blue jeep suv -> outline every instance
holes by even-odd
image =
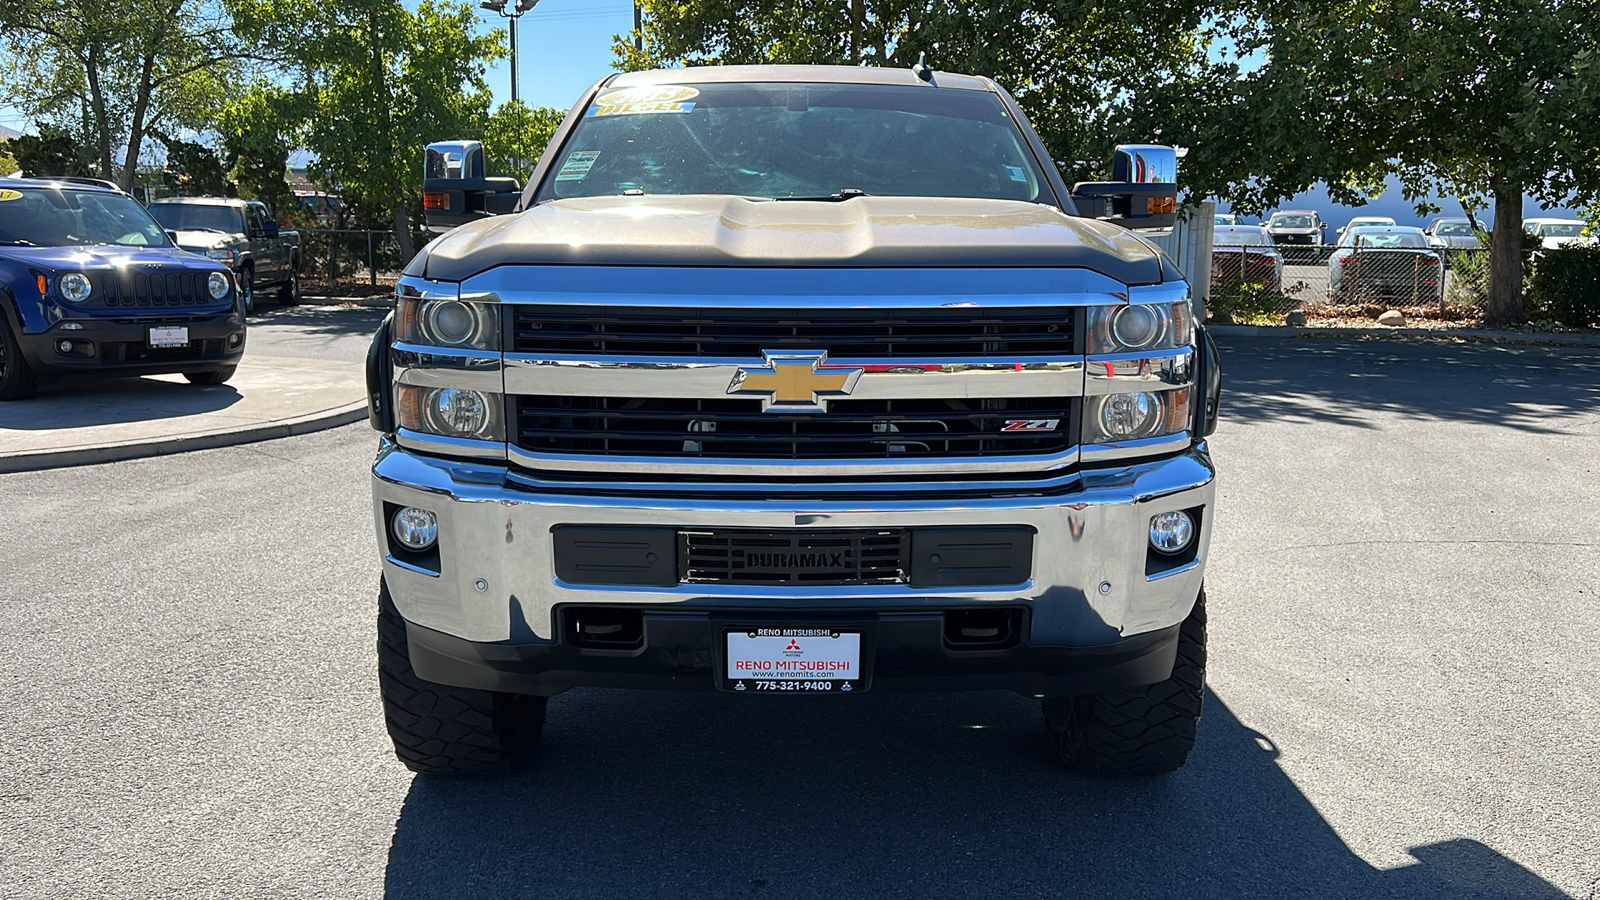
[[[0,401],[22,399],[35,393],[42,378],[76,374],[128,376],[179,373],[195,384],[220,384],[233,376],[245,347],[245,324],[233,275],[223,264],[178,249],[159,225],[134,198],[113,189],[64,181],[0,178]]]

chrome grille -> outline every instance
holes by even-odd
[[[1069,397],[964,399],[833,400],[826,414],[783,414],[763,412],[760,400],[733,399],[582,397],[526,395],[512,398],[517,446],[533,453],[617,456],[668,456],[746,459],[871,459],[921,457],[998,457],[1065,452],[1076,443],[1078,399]],[[1005,430],[1019,422],[1029,424],[1037,430]]]
[[[510,350],[521,353],[574,354],[584,356],[638,355],[703,358],[761,358],[763,351],[826,348],[833,360],[866,358],[920,362],[966,357],[997,356],[1007,360],[1081,353],[1076,340],[1079,309],[1068,307],[865,309],[722,309],[517,305],[509,316]]]

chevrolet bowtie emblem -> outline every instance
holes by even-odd
[[[740,367],[726,391],[730,395],[762,395],[764,412],[826,412],[827,399],[848,396],[852,391],[864,369],[858,367],[824,366],[827,352],[779,352],[763,351],[766,366]]]

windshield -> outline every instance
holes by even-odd
[[[1348,228],[1352,228],[1365,226],[1384,225],[1392,226],[1396,224],[1393,219],[1385,217],[1358,217],[1351,220],[1347,225]]]
[[[1307,215],[1279,215],[1271,218],[1271,226],[1277,228],[1313,228],[1311,217]]]
[[[0,188],[0,245],[67,246],[106,244],[129,246],[171,246],[162,229],[134,199],[121,193],[76,190],[57,187],[25,188]]]
[[[1585,226],[1581,223],[1545,223],[1540,226],[1539,234],[1543,237],[1573,237],[1580,236]]]
[[[856,195],[970,197],[1034,201],[1049,192],[1019,130],[996,95],[987,92],[875,85],[755,83],[621,88],[599,93],[555,160],[538,196],[538,200],[630,194],[729,194],[772,199],[843,199]]]
[[[169,203],[156,203],[149,208],[149,212],[163,227],[176,231],[214,231],[226,233],[242,233],[242,218],[238,209],[230,206]]]
[[[1371,233],[1357,233],[1355,242],[1356,246],[1367,248],[1427,248],[1428,244],[1422,235],[1408,232],[1369,232]]]
[[[1441,223],[1436,230],[1436,234],[1443,236],[1472,236],[1474,232],[1469,224],[1465,223]]]
[[[1249,247],[1270,246],[1271,242],[1266,235],[1259,231],[1222,231],[1218,230],[1214,236],[1214,246],[1223,247]]]

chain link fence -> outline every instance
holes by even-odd
[[[307,228],[299,230],[302,256],[302,279],[321,291],[376,293],[392,287],[406,263],[394,232],[362,229]]]
[[[1211,264],[1209,309],[1216,320],[1258,324],[1311,323],[1321,320],[1372,319],[1393,308],[1410,320],[1468,321],[1481,317],[1488,293],[1488,250],[1365,246],[1357,248],[1316,245],[1277,244],[1272,246],[1213,246]]]

